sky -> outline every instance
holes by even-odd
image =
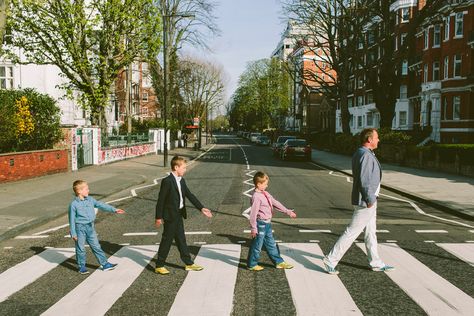
[[[215,12],[217,19],[217,24],[221,31],[220,37],[213,39],[210,43],[211,53],[200,53],[208,60],[214,61],[218,64],[222,65],[227,75],[227,82],[226,95],[228,99],[236,89],[239,77],[244,72],[247,62],[269,57],[278,44],[285,27],[285,25],[281,18],[281,5],[279,0],[215,0],[218,5]]]

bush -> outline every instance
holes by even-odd
[[[55,100],[48,95],[39,93],[32,89],[26,89],[24,90],[0,90],[0,153],[48,149],[53,148],[53,145],[61,139],[60,120],[60,110]]]
[[[380,142],[381,144],[402,145],[410,144],[411,142],[412,137],[404,132],[398,131],[394,131],[390,129],[384,128],[383,128],[378,131],[379,133]]]
[[[453,163],[455,161],[456,153],[459,157],[459,162],[463,165],[474,165],[474,144],[438,144],[431,146],[436,150],[437,150],[439,154],[439,158],[441,162],[449,163]]]

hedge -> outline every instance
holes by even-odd
[[[0,90],[0,153],[46,149],[50,149],[61,139],[60,120],[60,110],[55,100],[48,95],[39,93],[32,89],[27,89],[23,90]]]

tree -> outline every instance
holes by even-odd
[[[210,112],[218,108],[222,105],[224,98],[224,81],[222,68],[208,62],[187,57],[180,62],[176,75],[177,85],[179,88],[179,94],[181,98],[181,103],[176,104],[175,109],[175,114],[178,122],[182,123],[194,117],[206,118],[200,121],[207,121]]]
[[[197,47],[208,49],[206,41],[210,36],[218,35],[219,31],[215,23],[215,16],[212,14],[216,5],[212,0],[158,0],[156,3],[157,9],[165,21],[166,29],[161,31],[166,32],[167,38],[168,56],[167,74],[168,72],[167,84],[168,106],[176,106],[181,102],[179,93],[179,89],[175,72],[177,71],[179,62],[178,52],[184,43]],[[159,64],[156,58],[151,61],[151,71],[153,87],[160,103],[164,105],[164,80],[163,65]]]
[[[160,42],[159,33],[160,21],[152,0],[10,0],[10,12],[8,23],[13,32],[12,45],[5,50],[6,56],[18,65],[31,63],[43,65],[49,64],[57,66],[67,81],[64,87],[70,97],[78,95],[80,103],[84,108],[91,110],[91,123],[106,127],[105,109],[108,105],[108,99],[112,83],[116,80],[118,73],[138,56],[147,55],[155,56]],[[21,47],[23,59],[19,57],[15,50]]]
[[[343,133],[350,134],[348,102],[348,95],[351,89],[350,84],[350,77],[354,68],[354,63],[358,63],[361,58],[361,54],[358,50],[358,43],[362,36],[362,28],[367,21],[367,17],[362,12],[370,0],[365,1],[337,0],[287,0],[284,5],[284,12],[295,23],[306,30],[307,34],[305,38],[294,38],[300,45],[312,52],[316,57],[314,61],[314,67],[316,71],[308,70],[303,73],[303,78],[312,83],[331,101],[333,108],[338,100],[341,111],[342,128]],[[295,71],[290,67],[289,72]],[[298,62],[293,59],[293,63]]]
[[[8,0],[0,0],[0,40],[3,40],[6,30],[6,23],[7,13],[7,9],[9,5]]]
[[[274,127],[278,124],[279,118],[283,116],[287,113],[290,102],[288,98],[289,92],[289,76],[284,62],[276,58],[264,59],[248,63],[246,69],[239,79],[238,86],[232,97],[230,115],[230,123],[235,129],[240,129],[240,124],[247,130],[256,128],[263,129],[267,126]]]

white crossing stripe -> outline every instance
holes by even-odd
[[[134,281],[140,274],[157,252],[159,246],[153,245],[146,245],[144,246],[127,246],[122,248],[109,259],[111,263],[117,263],[118,265],[116,269],[112,271],[105,271],[97,270],[54,305],[41,315],[85,315],[89,316],[98,315],[104,315],[116,301]]]
[[[415,230],[415,232],[420,233],[448,233],[448,231],[444,230]]]
[[[460,243],[437,243],[438,246],[444,249],[460,259],[464,261],[473,266],[474,266],[474,244]]]
[[[177,316],[190,315],[230,315],[232,311],[234,291],[236,281],[241,250],[241,246],[233,244],[214,244],[212,245],[205,245],[201,247],[198,254],[195,259],[195,263],[204,267],[204,270],[196,272],[190,271],[180,289],[167,316],[179,315]]]
[[[136,232],[132,233],[124,233],[123,236],[153,236],[158,235],[158,232]]]
[[[314,230],[300,229],[299,232],[302,233],[331,233],[331,230],[326,230],[318,229]]]
[[[55,249],[47,249],[39,254],[32,257],[16,265],[0,274],[0,302],[2,302],[14,293],[33,282],[75,254],[75,248],[57,248]]]
[[[379,244],[378,250],[381,258],[389,264],[395,266],[395,270],[385,274],[389,277],[403,290],[429,315],[472,315],[474,308],[474,299],[458,288],[434,272],[407,252],[395,244]],[[366,252],[363,242],[356,245]]]
[[[314,243],[281,243],[279,246],[283,259],[288,263],[295,265],[293,269],[285,270],[286,275],[290,288],[292,294],[292,298],[298,315],[362,315],[362,314],[342,282],[339,277],[327,274],[324,269],[322,260],[324,255],[318,244]]]

